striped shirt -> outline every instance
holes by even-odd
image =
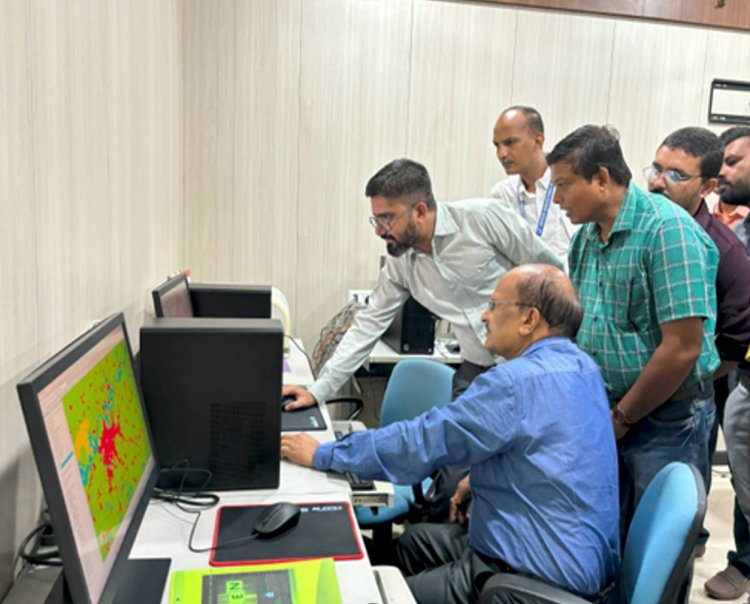
[[[577,339],[579,346],[596,360],[602,371],[610,400],[620,400],[632,386],[662,340],[661,324],[691,317],[704,317],[701,353],[697,362],[680,389],[692,386],[701,380],[708,380],[720,362],[714,343],[716,312],[715,285],[719,253],[710,238],[688,213],[662,196],[645,192],[631,182],[606,243],[601,241],[599,225],[587,223],[574,235],[569,253],[570,276],[578,292],[584,311],[584,317]]]

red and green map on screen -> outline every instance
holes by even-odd
[[[117,534],[120,523],[125,515],[151,453],[145,424],[127,347],[124,339],[87,373],[63,398],[66,419],[74,446],[74,452],[97,536],[101,557],[105,559]]]

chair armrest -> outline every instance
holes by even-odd
[[[364,407],[364,403],[360,398],[352,397],[338,397],[324,401],[326,405],[347,403],[355,408],[353,409],[345,419],[348,421],[352,421],[358,418],[362,412]]]
[[[548,604],[589,604],[586,600],[551,585],[524,576],[508,573],[494,574],[485,584],[480,595],[480,604],[517,604],[521,603]]]

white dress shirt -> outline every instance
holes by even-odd
[[[536,181],[536,193],[529,193],[523,185],[520,175],[511,175],[496,184],[491,191],[491,196],[509,202],[520,215],[519,198],[523,200],[525,219],[535,233],[537,228],[539,217],[550,182],[551,174],[548,166],[542,177]],[[577,228],[570,221],[564,211],[550,199],[549,210],[541,237],[553,250],[567,269],[567,255],[570,241]]]
[[[488,366],[495,363],[495,357],[484,348],[485,328],[480,318],[500,277],[512,267],[527,263],[545,263],[560,267],[561,263],[556,255],[532,230],[511,205],[490,199],[469,199],[461,201],[437,204],[435,227],[432,243],[433,254],[425,254],[412,248],[398,258],[388,257],[380,273],[378,284],[369,298],[368,306],[358,313],[355,320],[310,390],[319,402],[328,398],[362,365],[409,295],[439,317],[451,323],[460,346],[463,359],[479,365]]]

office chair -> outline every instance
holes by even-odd
[[[706,510],[706,495],[703,480],[694,466],[681,462],[673,462],[661,469],[648,485],[638,505],[626,538],[619,578],[620,601],[632,604],[687,604],[693,572],[693,550]],[[518,602],[521,595],[534,597],[539,604],[586,604],[586,600],[551,585],[523,576],[503,573],[492,576],[484,586],[479,604],[508,604]]]
[[[406,359],[396,364],[387,384],[381,409],[380,426],[385,426],[397,421],[414,418],[434,407],[441,407],[451,402],[453,369],[441,363],[427,359]],[[419,485],[394,485],[394,507],[382,508],[356,507],[355,512],[360,528],[373,529],[373,539],[376,549],[387,544],[391,538],[391,526],[393,522],[403,520],[421,494],[431,483],[431,479],[427,478]]]

